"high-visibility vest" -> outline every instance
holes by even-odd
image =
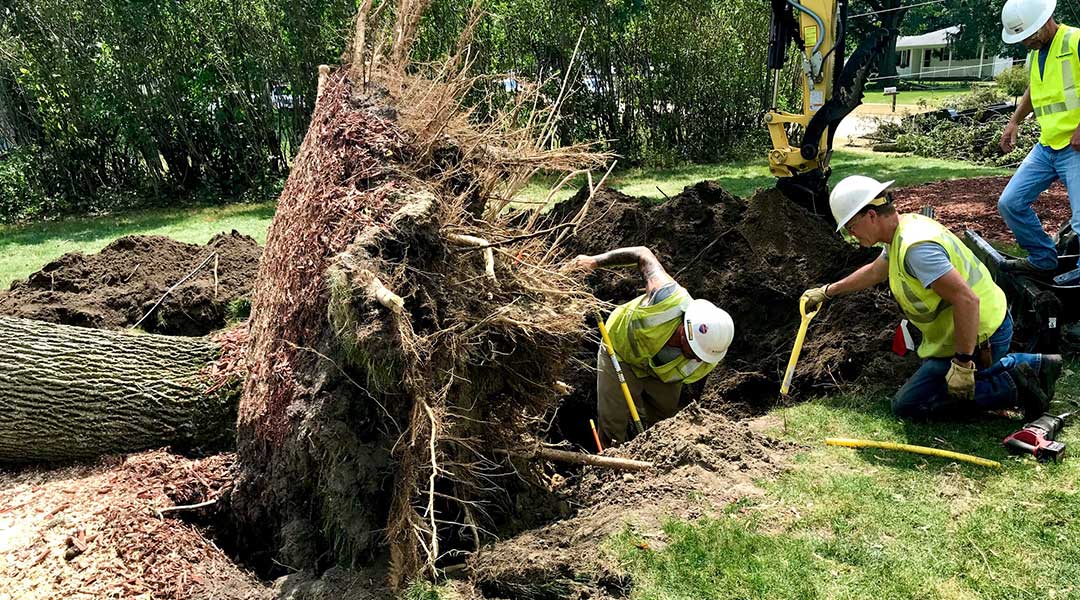
[[[1069,145],[1072,136],[1080,124],[1080,89],[1076,85],[1076,78],[1080,77],[1080,30],[1061,24],[1052,41],[1042,74],[1039,69],[1038,50],[1030,51],[1028,59],[1030,72],[1029,83],[1032,104],[1041,130],[1039,142],[1057,151]]]
[[[693,359],[689,359],[680,354],[678,358],[662,364],[656,364],[654,358],[683,322],[684,313],[692,298],[685,288],[679,286],[675,292],[657,304],[643,306],[644,295],[617,307],[606,321],[616,356],[623,365],[630,368],[637,377],[653,377],[667,383],[691,383],[699,380],[709,373],[716,365]]]
[[[890,289],[908,320],[921,330],[923,337],[917,353],[921,357],[951,357],[956,351],[954,345],[954,307],[942,298],[931,288],[925,288],[917,278],[907,273],[904,262],[908,251],[918,243],[935,242],[944,248],[951,263],[979,299],[979,323],[977,343],[985,342],[1004,321],[1007,305],[1005,294],[993,280],[989,271],[953,233],[934,220],[917,214],[900,215],[900,221],[888,250]]]

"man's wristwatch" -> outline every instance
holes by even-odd
[[[958,352],[954,354],[954,360],[958,362],[964,364],[974,362],[974,354],[968,353],[962,353]]]

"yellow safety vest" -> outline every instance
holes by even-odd
[[[682,323],[685,310],[692,298],[685,288],[679,286],[675,292],[655,305],[641,306],[646,296],[640,296],[615,308],[606,322],[616,355],[624,367],[629,366],[637,377],[653,377],[667,383],[692,383],[701,379],[713,369],[716,365],[693,359],[689,359],[682,355],[668,363],[656,364],[654,358]]]
[[[900,215],[900,221],[888,250],[890,288],[905,315],[924,335],[917,354],[922,358],[935,357],[951,357],[954,353],[954,308],[931,288],[924,288],[919,280],[906,272],[905,261],[907,252],[915,245],[928,242],[936,242],[944,248],[952,265],[979,298],[979,324],[977,343],[981,343],[988,339],[1004,321],[1007,308],[1007,301],[1004,293],[993,280],[988,270],[954,234],[934,220],[917,214]]]
[[[1080,89],[1076,85],[1076,78],[1080,76],[1080,30],[1061,24],[1052,41],[1042,74],[1039,69],[1038,50],[1030,51],[1028,59],[1030,72],[1029,83],[1032,104],[1041,130],[1039,142],[1057,151],[1069,145],[1072,136],[1080,124]]]

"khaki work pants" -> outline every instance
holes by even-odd
[[[625,442],[627,429],[631,421],[629,410],[620,386],[616,372],[610,358],[602,347],[597,356],[597,406],[601,437],[606,448],[613,441],[620,443]],[[665,383],[653,377],[638,378],[629,366],[622,365],[623,373],[639,414],[644,425],[648,426],[660,420],[673,416],[679,408],[679,400],[683,384],[679,382],[673,383]]]

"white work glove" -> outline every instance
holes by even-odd
[[[974,399],[975,379],[975,368],[973,363],[966,365],[960,363],[953,359],[949,370],[946,375],[946,382],[949,395],[958,400],[966,400],[970,401]]]
[[[801,296],[800,301],[805,300],[806,308],[810,312],[832,297],[827,295],[827,291],[828,285],[820,287],[806,290]]]

